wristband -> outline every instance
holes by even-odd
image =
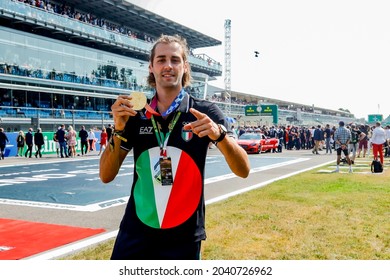
[[[124,130],[115,130],[114,128],[113,135],[114,136],[125,142],[127,142],[127,138],[125,138],[121,135],[126,131]]]
[[[124,130],[116,130],[114,129],[113,133],[109,142],[110,150],[111,152],[114,151],[115,144],[114,141],[113,137],[117,137],[118,138],[122,141],[127,142],[127,138],[125,138],[121,135],[126,131]]]
[[[219,138],[213,141],[212,142],[216,145],[224,139],[227,133],[227,129],[225,128],[226,127],[220,124],[218,124],[218,129],[219,127],[220,134]]]

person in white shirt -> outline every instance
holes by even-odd
[[[88,133],[89,150],[89,151],[93,151],[95,147],[94,146],[96,137],[94,133],[92,128],[91,128]]]
[[[375,127],[372,134],[371,141],[373,149],[373,152],[374,160],[378,160],[378,153],[379,155],[380,161],[383,166],[384,161],[383,148],[383,146],[386,140],[385,130],[381,127],[381,123],[380,122],[376,122]]]

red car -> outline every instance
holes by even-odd
[[[269,138],[264,135],[265,134],[257,133],[245,133],[241,135],[237,141],[240,146],[248,153],[258,153],[271,151],[273,149],[277,150],[279,144],[279,140],[276,138]]]

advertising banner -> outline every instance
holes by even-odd
[[[17,144],[16,140],[18,136],[19,132],[6,132],[7,138],[9,139],[9,143],[6,143],[6,147],[4,153],[6,158],[7,157],[17,156]],[[44,138],[45,143],[41,151],[43,156],[45,154],[50,154],[57,153],[57,143],[53,140],[54,132],[43,132]],[[101,131],[94,131],[95,137],[95,151],[100,149],[100,145],[99,143]],[[79,137],[77,137],[76,152],[81,153],[81,142]],[[33,153],[36,151],[35,144],[33,147]],[[23,154],[27,150],[27,146],[25,146]],[[34,136],[34,131],[33,134]]]

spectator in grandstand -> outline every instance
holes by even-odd
[[[349,166],[349,172],[352,173],[352,169],[351,162],[349,155],[348,144],[350,143],[351,139],[351,131],[344,126],[345,125],[343,121],[339,121],[339,128],[335,131],[334,138],[336,146],[337,158],[337,162],[336,169],[332,172],[339,172],[339,167],[341,160],[341,153],[343,153],[344,154],[346,159]]]
[[[146,34],[139,34],[133,31],[126,27],[115,24],[91,14],[76,10],[79,7],[71,7],[66,4],[47,3],[49,1],[37,0],[28,0],[24,1],[19,0],[19,2],[23,2],[32,6],[39,8],[62,15],[69,18],[77,20],[82,22],[101,27],[101,28],[126,35],[130,37],[146,41],[147,42],[154,42],[154,38]]]
[[[27,148],[27,149],[25,153],[25,157],[29,156],[30,159],[32,156],[33,140],[33,133],[32,135],[33,129],[31,128],[29,128],[28,132],[27,132],[25,137]]]
[[[41,157],[42,159],[42,154],[41,149],[42,151],[42,147],[44,144],[44,139],[41,128],[39,128],[38,127],[37,132],[34,133],[34,142],[36,149],[35,157],[37,158],[39,154],[40,159]]]
[[[5,151],[6,143],[10,141],[9,140],[6,134],[5,133],[3,128],[0,128],[0,159],[3,159],[4,161],[5,155]]]
[[[81,152],[82,156],[86,155],[88,151],[88,133],[85,129],[85,126],[82,126],[81,130],[79,131],[78,135],[80,139],[81,148]]]
[[[214,142],[225,158],[233,173],[241,177],[247,177],[250,169],[247,153],[230,137],[225,137],[227,133],[225,126],[227,122],[222,112],[215,103],[195,98],[190,95],[183,89],[190,84],[191,76],[186,40],[178,36],[162,35],[152,48],[150,58],[148,83],[155,88],[156,92],[149,105],[147,110],[134,111],[131,97],[127,95],[120,95],[111,107],[114,121],[114,131],[110,143],[110,147],[103,152],[100,161],[100,178],[105,183],[111,182],[117,175],[129,151],[133,148],[134,158],[134,176],[131,193],[115,244],[111,259],[200,259],[201,240],[206,238],[205,228],[204,169],[209,142]]]
[[[18,135],[16,139],[17,147],[17,155],[15,156],[19,157],[18,156],[22,157],[23,156],[23,152],[25,145],[25,136],[23,131],[21,130],[20,130]]]
[[[374,160],[377,160],[379,155],[380,162],[381,162],[383,166],[383,162],[384,164],[383,146],[386,141],[386,135],[385,131],[381,126],[381,122],[377,121],[375,125],[375,128],[372,133],[371,141],[373,150],[373,154]]]

